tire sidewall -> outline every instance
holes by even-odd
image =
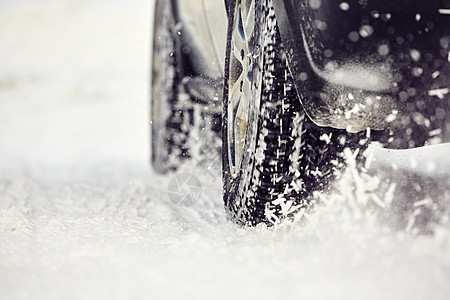
[[[177,99],[177,93],[182,76],[180,68],[180,43],[177,37],[173,32],[176,21],[173,14],[172,1],[157,0],[155,4],[153,34],[153,45],[151,55],[151,94],[150,115],[151,121],[150,125],[151,129],[151,162],[154,169],[160,173],[165,173],[173,169],[170,162],[171,150],[172,145],[168,140],[169,131],[167,127],[167,123],[172,116],[172,111]],[[169,45],[172,49],[160,49],[161,45]],[[160,63],[160,70],[155,70],[155,62]],[[163,39],[171,39],[161,41],[158,39],[162,36]],[[155,91],[155,85],[159,85],[157,90],[159,93]],[[158,73],[158,77],[154,76]]]

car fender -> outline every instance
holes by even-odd
[[[310,119],[318,125],[346,129],[352,132],[362,131],[367,128],[378,129],[384,129],[386,125],[385,118],[394,111],[399,111],[398,103],[385,91],[389,89],[389,82],[378,87],[361,88],[357,86],[352,86],[350,79],[345,82],[333,82],[333,78],[315,67],[312,57],[314,48],[308,49],[306,39],[313,44],[320,41],[314,37],[314,29],[309,28],[314,21],[314,13],[309,7],[309,1],[281,0],[274,0],[273,3],[282,40],[285,46],[288,63],[300,101]],[[359,80],[362,85],[368,82],[360,79],[366,76],[378,76],[382,82],[387,75],[372,73],[366,69],[361,68],[357,70],[349,70],[344,77],[354,76],[354,80]],[[377,102],[373,105],[366,105],[366,99],[370,97],[377,98]],[[342,101],[343,96],[346,100]]]
[[[223,65],[225,53],[225,47],[227,20],[225,7],[223,1],[211,0],[172,0],[175,17],[179,25],[178,35],[179,35],[184,55],[185,63],[187,66],[188,75],[200,75],[213,78],[218,78],[223,76]]]
[[[317,22],[328,21],[324,15],[320,16],[320,10],[311,8],[313,2],[308,0],[272,0],[282,41],[285,47],[288,64],[301,103],[306,113],[316,125],[345,129],[351,132],[357,132],[369,128],[377,130],[389,130],[395,132],[402,132],[410,120],[411,110],[404,101],[400,101],[402,89],[411,87],[411,82],[408,78],[412,72],[410,65],[415,62],[413,57],[409,64],[404,62],[401,68],[392,63],[398,56],[389,60],[379,60],[375,63],[364,61],[364,57],[359,57],[352,64],[338,61],[338,67],[329,72],[325,66],[319,67],[324,48]],[[377,0],[372,2],[366,7],[362,6],[358,9],[372,12],[376,9],[382,12],[400,12],[436,16],[436,33],[430,37],[434,39],[434,45],[424,39],[414,45],[423,48],[426,52],[435,51],[432,56],[435,64],[447,58],[438,53],[439,49],[439,34],[447,37],[450,20],[441,14],[441,10],[447,11],[450,6],[450,1],[444,0],[433,0],[429,1],[409,0],[408,5],[403,1]],[[430,95],[430,91],[437,88],[430,84],[426,87],[418,86],[418,91],[424,94],[424,99],[429,107],[446,110],[445,105],[438,106]],[[347,2],[355,6],[362,5],[358,2],[352,0]],[[373,52],[379,57],[376,47]],[[443,125],[436,123],[436,129]],[[332,2],[322,2],[323,6]],[[422,101],[417,96],[415,101]],[[392,38],[386,35],[386,39]],[[405,51],[410,51],[407,47]]]

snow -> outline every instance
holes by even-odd
[[[433,176],[443,174],[449,174],[450,170],[450,161],[447,156],[450,152],[450,143],[444,143],[446,144],[431,145],[412,149],[400,150],[385,149],[372,144],[369,147],[367,156],[369,157],[367,167],[370,171],[374,171],[380,168],[390,166],[394,168],[421,174],[432,177]]]
[[[373,208],[373,202],[388,207],[397,200],[390,191],[377,198],[371,189],[381,183],[379,178],[360,175],[353,170],[346,172],[333,193],[315,195],[323,203],[303,220],[284,224],[277,228],[241,228],[227,221],[221,202],[220,175],[191,170],[202,183],[202,195],[192,207],[180,207],[172,204],[167,193],[167,186],[172,177],[155,175],[148,166],[148,61],[152,1],[96,0],[0,1],[0,299],[230,299],[239,298],[282,299],[448,299],[450,295],[450,228],[444,218],[429,234],[416,233],[412,227],[397,229],[382,220],[380,210]],[[416,206],[425,206],[434,200],[418,199]]]

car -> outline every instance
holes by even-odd
[[[411,149],[449,142],[450,34],[450,0],[421,1],[417,0],[357,0],[335,1],[309,0],[156,0],[153,42],[151,112],[152,134],[152,165],[161,173],[176,171],[181,164],[208,151],[221,151],[224,205],[231,219],[240,224],[251,226],[261,223],[275,224],[311,206],[313,191],[328,189],[338,170],[344,168],[350,157],[363,170],[367,146],[377,143],[384,149]],[[201,131],[211,132],[208,139],[194,140]]]

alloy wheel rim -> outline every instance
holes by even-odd
[[[255,25],[255,0],[242,0],[237,3],[235,11],[235,19],[233,23],[229,71],[229,81],[228,86],[229,90],[227,111],[228,109],[227,135],[229,168],[232,176],[236,177],[239,172],[244,153],[244,149],[247,132],[247,126],[250,104],[252,93],[253,73],[254,59],[252,52],[253,46],[253,33]]]

